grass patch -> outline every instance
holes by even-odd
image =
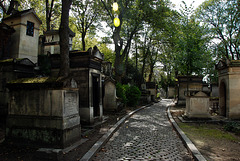
[[[191,137],[192,136],[198,136],[207,138],[220,139],[225,139],[231,141],[235,141],[239,142],[240,140],[240,139],[235,136],[232,134],[221,130],[219,126],[220,125],[206,124],[194,124],[178,123],[180,128],[185,132],[187,136]]]

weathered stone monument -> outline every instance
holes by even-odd
[[[107,77],[106,79],[105,77],[104,84],[104,95],[103,104],[104,110],[109,111],[116,111],[118,107],[117,108],[116,91],[116,81],[111,78],[112,77]]]
[[[186,96],[191,96],[195,94],[200,91],[202,91],[203,85],[202,78],[204,77],[200,76],[179,76],[177,77],[178,81],[178,97],[177,104],[180,105],[185,105],[186,103]]]
[[[155,82],[146,82],[146,90],[149,91],[150,91],[151,99],[151,101],[156,101],[157,93],[157,86]]]
[[[151,95],[150,91],[146,90],[146,83],[142,83],[141,86],[141,96],[139,102],[140,105],[147,104],[151,102]]]
[[[42,78],[28,78],[15,80],[9,83],[8,87],[10,91],[9,102],[8,116],[6,126],[6,137],[7,139],[20,141],[21,140],[29,142],[38,143],[42,144],[48,147],[55,148],[64,148],[77,141],[81,139],[81,130],[79,112],[79,99],[78,90],[75,83],[72,79],[72,87],[67,89],[62,87],[63,83],[55,78],[44,77]]]
[[[210,118],[209,103],[209,96],[203,92],[200,91],[193,96],[187,96],[186,99],[186,106],[185,115],[189,118]]]
[[[238,60],[222,60],[215,66],[218,70],[218,74],[219,78],[218,77],[219,91],[219,110],[220,115],[224,116],[230,119],[240,119],[240,101],[239,97],[240,85],[240,61]]]
[[[16,31],[11,35],[11,43],[9,46],[9,50],[10,50],[9,54],[6,58],[27,58],[31,60],[32,62],[37,63],[38,50],[39,30],[41,22],[41,21],[33,9],[30,9],[22,11],[17,11],[13,14],[6,18],[2,19],[2,22],[11,27]]]
[[[175,87],[171,86],[168,87],[167,98],[174,98],[176,94],[175,93]]]
[[[35,76],[34,75],[34,70],[35,64],[28,59],[27,58],[23,58],[21,59],[10,59],[0,60],[0,70],[1,68],[0,75],[0,115],[1,119],[0,119],[2,122],[6,122],[5,121],[7,114],[9,94],[9,91],[6,86],[7,82],[20,78],[31,77]]]
[[[60,54],[60,41],[59,30],[52,30],[44,32],[44,36],[39,38],[41,39],[41,42],[40,46],[43,46],[43,51],[39,51],[41,52],[38,54],[42,55],[41,54],[45,55],[52,54]],[[74,36],[75,38],[75,33],[71,30],[69,28],[69,51],[72,51],[72,42]]]

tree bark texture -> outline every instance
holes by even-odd
[[[60,70],[58,76],[61,77],[68,77],[69,73],[70,73],[69,56],[69,12],[72,1],[73,0],[62,0],[62,7],[61,20],[59,32],[60,38],[60,63],[61,61]]]
[[[46,19],[47,31],[50,31],[51,29],[51,19],[53,10],[54,0],[51,1],[51,5],[49,8],[49,0],[46,0]]]

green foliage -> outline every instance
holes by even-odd
[[[172,75],[172,77],[168,76],[163,73],[161,73],[160,78],[161,76],[161,80],[159,82],[160,87],[164,89],[166,92],[168,88],[168,87],[173,86],[175,86],[175,79]]]
[[[213,39],[214,40],[218,40],[216,48],[220,51],[221,58],[236,59],[240,59],[240,49],[239,51],[240,39],[239,33],[240,27],[240,5],[239,0],[206,0],[206,1],[202,3],[196,12],[197,17],[203,24],[208,26],[211,30],[210,29]]]
[[[230,122],[224,125],[224,130],[231,132],[233,132],[239,134],[240,134],[240,123],[236,122]]]
[[[127,105],[133,107],[131,106],[136,106],[140,98],[141,94],[141,92],[138,87],[134,86],[131,86],[127,88],[126,93],[127,101]]]
[[[190,15],[194,12],[193,11],[191,7],[187,7],[185,3],[185,7],[181,10],[181,13],[179,31],[177,34],[176,44],[175,61],[176,64],[174,68],[178,70],[178,74],[184,75],[201,74],[209,61],[211,61],[211,56],[208,51],[207,47],[209,42],[208,30],[203,26],[201,26],[199,22],[192,16]]]
[[[126,86],[123,85],[119,83],[117,83],[116,86],[116,93],[117,97],[119,97],[120,98],[122,103],[126,104],[127,103],[126,92]]]
[[[113,51],[112,52],[112,48],[111,50],[107,45],[108,44],[102,43],[101,43],[99,47],[98,45],[99,50],[104,54],[104,60],[112,63],[113,65],[114,63],[115,55]]]
[[[141,94],[141,92],[138,87],[135,86],[123,85],[119,83],[116,84],[117,97],[121,98],[122,102],[127,105],[133,107],[131,106],[136,106],[140,98]]]

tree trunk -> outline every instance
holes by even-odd
[[[148,48],[147,51],[143,53],[144,57],[143,58],[143,62],[141,74],[141,84],[144,83],[145,79],[144,78],[144,74],[146,62],[146,60],[148,53]]]
[[[137,43],[137,39],[135,42],[136,56],[136,60],[135,58],[136,61],[136,65],[135,63],[136,67],[136,71],[138,71],[138,56]],[[135,36],[136,38],[136,35]]]
[[[46,0],[46,21],[47,31],[50,31],[50,26],[49,13],[49,4],[48,0]]]
[[[121,79],[123,74],[124,67],[123,66],[123,58],[122,60],[123,55],[121,55],[121,51],[123,44],[123,42],[120,36],[121,25],[118,27],[116,27],[114,32],[113,33],[113,38],[115,46],[115,55],[116,53],[114,66],[115,68],[115,77],[116,81],[121,83]]]
[[[46,21],[47,31],[50,31],[51,29],[51,19],[53,12],[52,14],[53,10],[54,0],[51,1],[51,5],[49,8],[49,0],[46,0]]]
[[[62,9],[61,20],[59,32],[60,38],[60,63],[61,61],[60,70],[58,76],[61,77],[68,77],[69,73],[70,73],[69,58],[69,12],[72,1],[73,0],[63,0],[62,3]]]
[[[148,80],[148,82],[151,82],[153,74],[154,64],[151,64],[150,67],[150,72]]]
[[[86,49],[86,45],[85,40],[86,32],[82,32],[82,47],[84,52]]]

